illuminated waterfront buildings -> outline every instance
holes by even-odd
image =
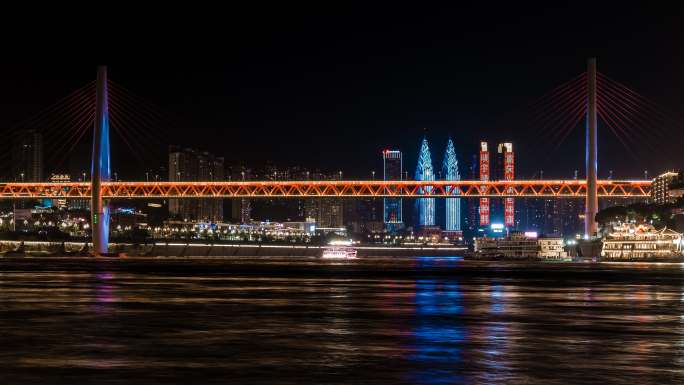
[[[666,228],[657,231],[652,225],[646,224],[620,223],[609,231],[603,242],[602,256],[607,259],[620,259],[669,258],[681,254],[682,250],[682,234]]]
[[[461,198],[446,198],[445,209],[445,231],[461,231]],[[460,181],[460,175],[458,169],[458,163],[453,143],[450,137],[447,143],[447,147],[444,155],[442,171],[443,179],[447,181]]]
[[[415,180],[422,181],[431,181],[435,180],[429,147],[427,139],[424,137],[419,153],[415,176]],[[417,198],[418,218],[418,226],[422,227],[435,225],[435,198]]]
[[[529,259],[541,259],[562,260],[569,257],[564,249],[564,242],[562,238],[558,237],[538,237],[537,233],[533,232],[513,232],[509,235],[504,237],[476,237],[474,240],[474,257],[487,259],[492,258]]]

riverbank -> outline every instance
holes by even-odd
[[[491,262],[537,262],[560,263],[574,263],[588,261],[570,257],[564,258],[525,257],[527,258],[501,256],[497,257],[480,257],[471,252],[466,252],[464,255],[464,259],[472,261]],[[601,257],[593,262],[618,263],[634,263],[638,262],[651,263],[684,263],[684,255],[674,255],[676,256],[657,258],[611,258]]]
[[[111,253],[134,257],[211,257],[244,256],[321,256],[323,246],[313,245],[285,245],[263,244],[212,244],[169,242],[156,242],[147,244],[112,243],[109,248]],[[0,241],[0,254],[7,256],[33,255],[42,256],[86,256],[92,254],[91,244],[80,242]],[[462,255],[467,251],[467,247],[449,246],[397,246],[363,245],[356,247],[359,256],[378,256],[382,257],[403,256],[447,256]]]

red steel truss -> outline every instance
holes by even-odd
[[[483,198],[492,197],[584,197],[586,193],[586,182],[582,180],[553,180],[467,181],[461,181],[252,181],[230,182],[103,182],[101,187],[103,197],[111,199],[122,198],[247,198],[270,197],[444,197],[450,196]],[[90,198],[90,183],[0,183],[0,199],[35,198]],[[649,196],[651,181],[635,180],[628,181],[606,180],[598,180],[598,193],[600,197],[624,197],[645,198]]]

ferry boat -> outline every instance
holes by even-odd
[[[331,241],[329,245],[323,248],[322,258],[327,259],[357,259],[357,250],[351,246],[351,241]]]

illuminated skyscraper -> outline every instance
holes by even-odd
[[[394,181],[403,179],[403,174],[402,155],[401,151],[395,150],[385,150],[383,153],[383,177],[385,181]],[[393,231],[403,226],[402,219],[402,199],[398,198],[384,198],[383,215],[385,227],[388,231]]]
[[[419,181],[434,181],[434,175],[429,147],[427,139],[424,138],[421,146],[415,175],[415,179]],[[435,198],[421,198],[417,200],[418,216],[418,225],[422,227],[425,226],[435,226]],[[418,192],[423,193],[422,188]],[[429,189],[424,192],[429,193]]]
[[[509,181],[515,179],[515,161],[512,142],[498,143],[496,152],[492,152],[492,155],[487,154],[488,159],[489,180],[496,181]],[[492,198],[488,199],[488,211],[489,223],[501,224],[510,229],[516,226],[515,217],[515,209],[514,198]],[[512,194],[513,190],[511,186],[507,192]]]
[[[479,162],[479,175],[481,181],[489,181],[490,171],[490,161],[488,148],[487,143],[483,141],[481,144]],[[480,198],[479,215],[480,213],[480,226],[484,226],[489,225],[490,221],[490,205],[489,198]]]
[[[512,143],[508,142],[506,143],[502,143],[498,145],[497,166],[498,172],[497,179],[509,181],[515,178],[514,169],[514,155]],[[515,223],[515,217],[514,198],[504,198],[504,225],[507,227],[512,227]],[[509,188],[508,193],[513,193],[512,188]]]
[[[449,137],[443,161],[443,176],[445,181],[460,181],[460,175],[458,171],[458,163],[453,142]],[[461,231],[461,206],[460,198],[446,198],[445,227],[445,231]]]

